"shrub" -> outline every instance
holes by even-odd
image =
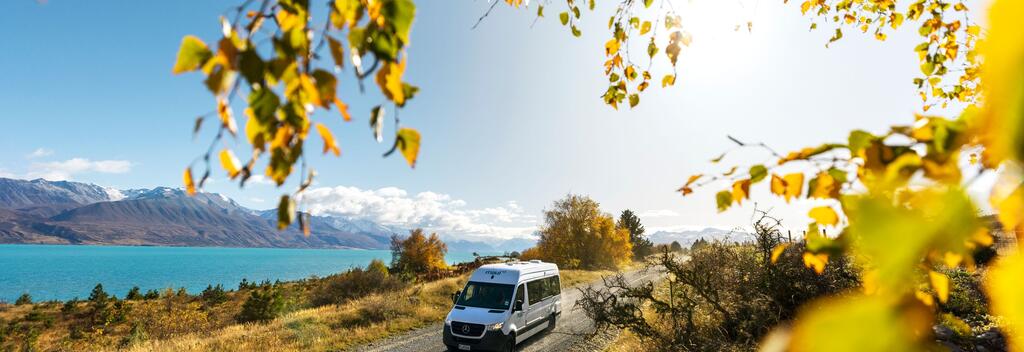
[[[285,298],[280,288],[270,285],[266,285],[252,291],[249,297],[243,305],[240,313],[236,316],[236,320],[241,323],[250,322],[255,322],[271,320],[283,313],[286,307],[286,303]]]
[[[67,301],[62,305],[61,312],[66,315],[74,314],[77,308],[77,306],[79,301],[80,300],[76,297],[72,299]]]
[[[220,284],[214,286],[208,284],[208,287],[202,291],[200,297],[206,305],[211,306],[218,305],[227,301],[228,299],[227,295],[222,285]]]
[[[25,305],[32,304],[32,298],[30,294],[28,293],[24,293],[18,297],[15,302],[15,305]]]
[[[390,275],[389,270],[382,260],[377,259],[373,259],[367,266],[366,270],[372,272],[377,272],[381,274],[386,277]]]
[[[158,299],[160,296],[159,292],[155,289],[149,289],[151,290],[147,290],[147,291],[143,297],[146,300],[151,300]]]
[[[127,300],[141,300],[143,297],[138,286],[133,286],[128,292],[125,296],[126,301]]]
[[[387,274],[387,271],[381,271],[372,264],[366,269],[356,268],[340,274],[330,276],[324,279],[322,284],[314,290],[311,299],[312,306],[321,306],[333,304],[340,304],[352,299],[358,298],[375,293],[398,291],[406,286],[404,282]]]
[[[781,240],[773,227],[754,224],[757,235],[755,243],[733,244],[711,241],[692,250],[689,260],[679,260],[669,251],[662,252],[656,265],[669,273],[663,287],[652,285],[632,285],[621,275],[606,279],[603,288],[585,288],[581,299],[577,303],[594,322],[599,330],[611,327],[626,328],[639,337],[664,350],[751,350],[776,324],[792,319],[801,304],[815,298],[844,291],[858,285],[856,269],[844,257],[833,258],[821,276],[804,266],[801,255],[803,243],[792,243],[773,265],[770,251]]]

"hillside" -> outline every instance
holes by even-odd
[[[63,181],[59,182],[0,179],[0,243],[94,244],[115,245],[262,247],[305,248],[356,248],[379,249],[387,248],[390,234],[342,230],[331,225],[336,222],[326,218],[314,217],[311,236],[305,237],[296,227],[278,232],[272,219],[260,217],[258,212],[243,207],[228,198],[218,194],[202,193],[190,198],[182,190],[163,187],[151,189],[119,191],[88,184]]]

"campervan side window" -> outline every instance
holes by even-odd
[[[534,304],[548,298],[556,295],[560,293],[560,284],[558,276],[552,276],[528,282],[527,281],[527,286],[529,293],[529,304]]]

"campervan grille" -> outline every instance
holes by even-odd
[[[463,322],[453,321],[451,325],[452,333],[458,335],[474,337],[483,335],[485,327],[481,324],[465,323]]]

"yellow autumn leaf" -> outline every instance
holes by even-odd
[[[611,56],[619,51],[620,46],[620,42],[615,38],[614,38],[605,43],[605,52],[606,56]]]
[[[690,176],[685,184],[685,186],[689,186],[695,182],[703,176],[703,174],[697,174]]]
[[[220,152],[219,157],[222,167],[227,171],[230,178],[234,178],[241,172],[240,162],[231,150],[227,149],[224,149]]]
[[[743,199],[749,199],[749,189],[752,182],[748,179],[743,179],[737,181],[733,183],[732,192],[733,201],[741,205]]]
[[[402,83],[402,79],[406,66],[406,60],[404,57],[401,62],[397,63],[391,62],[386,63],[380,68],[375,77],[376,82],[385,96],[397,105],[404,105],[405,97],[405,92]]]
[[[808,252],[803,253],[803,261],[806,268],[811,268],[818,274],[824,273],[823,272],[828,260],[829,257],[827,253],[820,253],[816,254]]]
[[[785,198],[785,203],[790,203],[790,200],[795,199],[795,197],[799,197],[804,188],[804,173],[794,173],[783,176],[782,179],[785,183],[785,190],[782,194]]]
[[[985,283],[985,291],[991,299],[990,303],[991,311],[996,315],[1002,317],[1007,325],[1014,328],[1003,331],[1009,331],[1007,337],[1011,351],[1024,351],[1024,298],[1024,279],[1024,255],[1018,254],[1002,258],[988,272]]]
[[[785,193],[786,187],[786,183],[783,178],[775,174],[772,174],[771,182],[770,187],[770,191],[774,194],[782,197]]]
[[[651,27],[652,25],[650,21],[644,21],[641,26],[640,31],[640,35],[643,35],[647,33],[651,30]]]
[[[938,297],[940,302],[945,303],[947,302],[949,295],[949,278],[944,274],[933,271],[929,271],[929,281],[932,288],[936,293]]]
[[[417,130],[409,128],[402,128],[398,131],[399,145],[402,154],[410,166],[414,168],[417,160],[420,144],[420,134]]]
[[[835,179],[826,171],[821,172],[812,180],[808,190],[808,198],[839,198],[839,189],[840,185],[836,183]]]
[[[838,222],[838,216],[832,207],[826,206],[819,206],[821,207],[816,207],[810,210],[808,215],[818,223],[818,224],[830,226],[835,226]]]
[[[923,351],[915,337],[925,336],[919,332],[931,329],[930,315],[923,306],[897,307],[890,305],[888,301],[869,296],[842,296],[822,299],[811,303],[802,308],[794,322],[789,348],[790,352],[818,352],[823,351],[838,352],[885,351]]]
[[[348,105],[341,101],[339,98],[335,97],[334,102],[343,118],[345,122],[351,121],[351,117],[350,113],[348,109]]]
[[[237,125],[230,107],[227,103],[226,99],[218,96],[217,103],[217,108],[218,114],[221,120],[222,126],[228,130],[233,136],[237,134]]]
[[[336,143],[333,135],[327,127],[327,126],[321,123],[317,123],[316,127],[323,140],[324,145],[323,150],[324,154],[331,152],[336,156],[340,156],[340,150]]]
[[[982,115],[975,127],[985,147],[986,160],[995,163],[999,163],[1009,158],[1024,160],[1024,93],[1020,79],[1024,74],[1024,32],[1020,26],[1020,18],[1024,17],[1024,1],[1014,0],[995,0],[989,10],[989,30],[984,41],[979,46],[979,51],[984,60],[984,68],[982,72],[982,80],[985,84],[985,94]],[[974,32],[979,30],[968,27],[968,32]]]
[[[771,263],[776,263],[779,257],[783,254],[785,250],[790,244],[791,243],[783,243],[774,247],[771,254]]]
[[[196,194],[196,188],[194,182],[192,173],[191,168],[187,168],[184,172],[183,179],[186,191],[186,192],[190,197]]]

